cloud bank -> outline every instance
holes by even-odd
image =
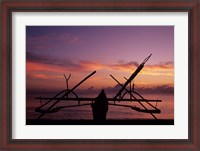
[[[101,62],[92,60],[80,60],[60,59],[51,56],[47,56],[37,55],[32,52],[27,52],[26,56],[27,66],[27,71],[45,71],[45,70],[54,72],[65,73],[66,71],[71,72],[83,71],[88,72],[95,70],[97,71],[103,69],[120,71],[121,72],[126,72],[133,73],[140,63],[132,61],[128,62],[119,62],[112,64],[105,64]],[[173,62],[160,62],[159,64],[151,65],[145,65],[145,67],[140,74],[151,75],[157,75],[174,76],[174,66]]]

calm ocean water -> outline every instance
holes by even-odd
[[[45,114],[42,118],[43,119],[52,119],[56,120],[57,119],[62,120],[66,120],[70,119],[73,120],[82,119],[80,120],[85,119],[90,120],[88,119],[93,119],[92,114],[92,109],[90,105],[86,106],[82,106],[78,107],[66,108],[59,110],[58,112]],[[147,94],[149,95],[144,95],[142,96],[146,99],[158,99],[163,101],[157,103],[157,107],[161,110],[161,114],[153,114],[159,119],[174,119],[174,97],[173,95],[153,94]],[[107,113],[107,119],[129,120],[132,119],[153,119],[153,117],[148,113],[144,113],[135,111],[130,108],[117,106],[113,106],[109,105],[109,109]],[[29,119],[35,119],[41,114],[36,112],[35,113],[35,108],[41,105],[40,100],[33,99],[38,95],[30,95],[27,97],[26,112],[26,118]],[[58,106],[74,105],[78,104],[77,102],[61,101],[55,106],[60,107]],[[130,105],[142,108],[142,106],[137,102],[116,102],[116,104],[123,104]],[[149,109],[152,109],[148,104],[144,102],[143,104]],[[81,104],[87,103],[91,103],[89,102],[81,102]],[[152,105],[156,105],[156,103],[152,101]],[[109,95],[106,96],[109,97]],[[44,96],[46,95],[41,95]]]

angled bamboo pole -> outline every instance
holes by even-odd
[[[122,92],[126,87],[137,75],[143,68],[145,63],[148,61],[152,54],[151,54],[146,58],[144,60],[140,65],[139,67],[138,65],[138,67],[135,71],[125,83],[118,93],[116,95],[114,98],[117,98],[119,95],[120,97],[120,95]]]
[[[111,75],[110,76],[123,88],[123,85]],[[149,110],[138,100],[137,102],[146,110]],[[126,90],[131,96],[135,98],[132,94],[132,93],[127,90],[126,87],[122,90]],[[151,113],[150,114],[157,120],[156,116]],[[144,99],[144,101],[151,105],[152,106],[149,102],[146,102],[148,101]],[[114,99],[116,99],[115,97]],[[155,108],[154,106],[153,108]],[[127,81],[128,81],[128,80],[127,79]],[[137,92],[136,91],[136,93],[137,93]],[[139,94],[139,96],[140,96],[140,95]],[[142,98],[143,98],[143,97],[142,96]],[[156,109],[157,111],[157,108]]]
[[[96,73],[96,71],[93,72],[82,80],[76,85],[74,87],[68,91],[63,95],[62,96],[61,98],[60,98],[55,102],[48,108],[47,108],[46,112],[47,110],[47,112],[61,100],[67,95],[74,90],[86,80]],[[43,113],[36,119],[40,119],[45,113]]]

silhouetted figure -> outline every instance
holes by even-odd
[[[102,90],[99,95],[95,98],[95,102],[90,106],[92,106],[93,114],[93,119],[96,120],[101,121],[106,120],[106,116],[108,109],[108,101],[105,93],[104,90]]]

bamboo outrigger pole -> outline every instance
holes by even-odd
[[[149,113],[156,119],[158,119],[154,116],[156,115],[153,115],[153,113],[158,113],[158,108],[154,107],[153,105],[148,102],[149,100],[148,101],[145,99],[138,93],[134,91],[134,93],[135,93],[141,97],[143,101],[147,103],[155,109],[155,112],[153,112],[153,110],[150,111],[152,112],[147,112],[149,111],[141,102],[141,100],[135,98],[134,95],[126,89],[126,88],[125,86],[124,90],[129,93],[131,97],[134,97],[134,98],[145,110],[140,109],[138,108],[139,109],[133,108],[131,108],[137,111]],[[122,88],[124,86],[116,79],[111,75],[110,75]],[[111,104],[109,105],[113,105],[115,104]],[[117,106],[119,106],[118,104]],[[123,106],[122,104],[121,106]]]
[[[68,91],[63,95],[62,96],[61,98],[60,98],[55,102],[48,108],[47,108],[46,112],[50,112],[48,111],[54,106],[67,95],[74,90],[86,80],[94,74],[97,72],[95,71],[93,72],[89,75],[86,77],[71,89]],[[45,113],[45,112],[41,114],[38,118],[39,120]]]
[[[143,68],[145,63],[148,61],[152,54],[151,54],[146,58],[144,60],[140,65],[139,67],[138,65],[138,67],[135,71],[125,83],[118,93],[116,95],[114,98],[116,99],[119,95],[120,97],[120,95],[122,92],[126,87],[137,75],[142,69]]]

